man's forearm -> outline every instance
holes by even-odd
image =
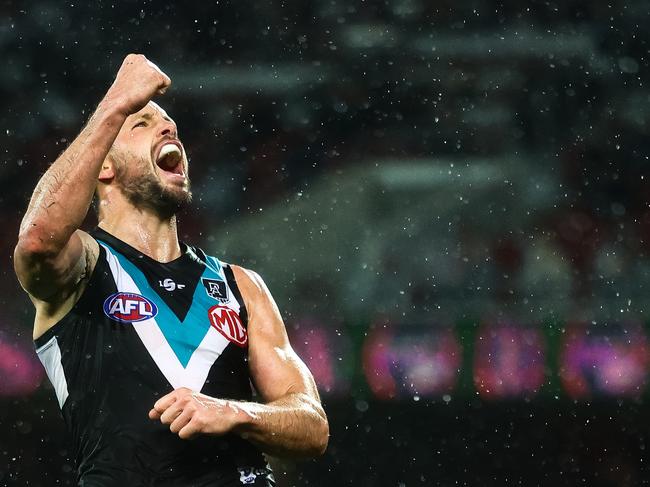
[[[306,394],[291,394],[281,399],[267,404],[247,402],[242,403],[234,402],[234,407],[239,408],[238,417],[240,421],[233,431],[255,444],[261,449],[269,454],[281,456],[312,456],[322,454],[326,449],[329,433],[328,424],[322,408],[318,402]]]
[[[275,401],[265,404],[219,399],[185,388],[179,388],[157,400],[149,414],[149,418],[170,426],[171,432],[177,434],[183,439],[190,439],[199,434],[220,435],[231,433],[237,434],[253,443],[266,453],[279,456],[313,456],[323,454],[328,443],[329,427],[325,414],[318,400],[306,393],[291,393]]]
[[[74,231],[78,229],[86,215],[93,196],[101,166],[127,115],[118,110],[113,102],[104,99],[82,131],[66,150],[62,153],[41,178],[35,189],[20,229],[20,237],[42,243],[48,251],[55,252],[63,248]]]

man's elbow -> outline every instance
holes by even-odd
[[[322,456],[325,452],[327,448],[329,440],[329,425],[327,419],[323,418],[320,423],[319,430],[317,436],[317,441],[315,447],[315,456]]]
[[[46,259],[50,256],[54,255],[60,250],[53,238],[45,236],[42,231],[34,230],[21,231],[19,235],[18,241],[14,251],[14,255],[17,260],[27,261],[40,260]]]
[[[49,298],[54,290],[53,283],[58,282],[57,278],[59,274],[56,261],[61,249],[45,240],[35,232],[21,234],[14,250],[14,257],[13,261],[15,273],[22,287],[30,294],[38,298],[43,299]]]
[[[309,439],[309,444],[306,452],[307,456],[313,457],[322,456],[325,452],[327,448],[329,440],[329,426],[327,418],[323,415],[319,414],[317,423],[314,426]]]

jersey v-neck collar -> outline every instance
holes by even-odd
[[[179,242],[181,252],[180,256],[168,262],[161,262],[147,255],[120,239],[116,237],[100,227],[96,227],[91,233],[95,238],[104,242],[117,249],[130,259],[143,259],[152,264],[167,266],[176,264],[183,261],[186,258],[192,258],[190,247],[183,242]]]

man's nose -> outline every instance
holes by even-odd
[[[177,138],[177,129],[175,123],[164,119],[161,123],[159,130],[159,136],[163,136]]]

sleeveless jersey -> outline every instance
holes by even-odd
[[[201,435],[192,440],[182,440],[165,425],[148,418],[148,412],[159,398],[177,388],[186,387],[214,397],[249,401],[252,395],[247,358],[247,312],[230,266],[196,248],[182,244],[182,256],[169,263],[157,262],[104,231],[96,228],[91,234],[100,244],[98,261],[83,294],[70,312],[35,342],[37,353],[54,387],[74,452],[79,484],[85,486],[273,486],[272,474],[261,453],[252,444],[233,434],[221,436]]]

